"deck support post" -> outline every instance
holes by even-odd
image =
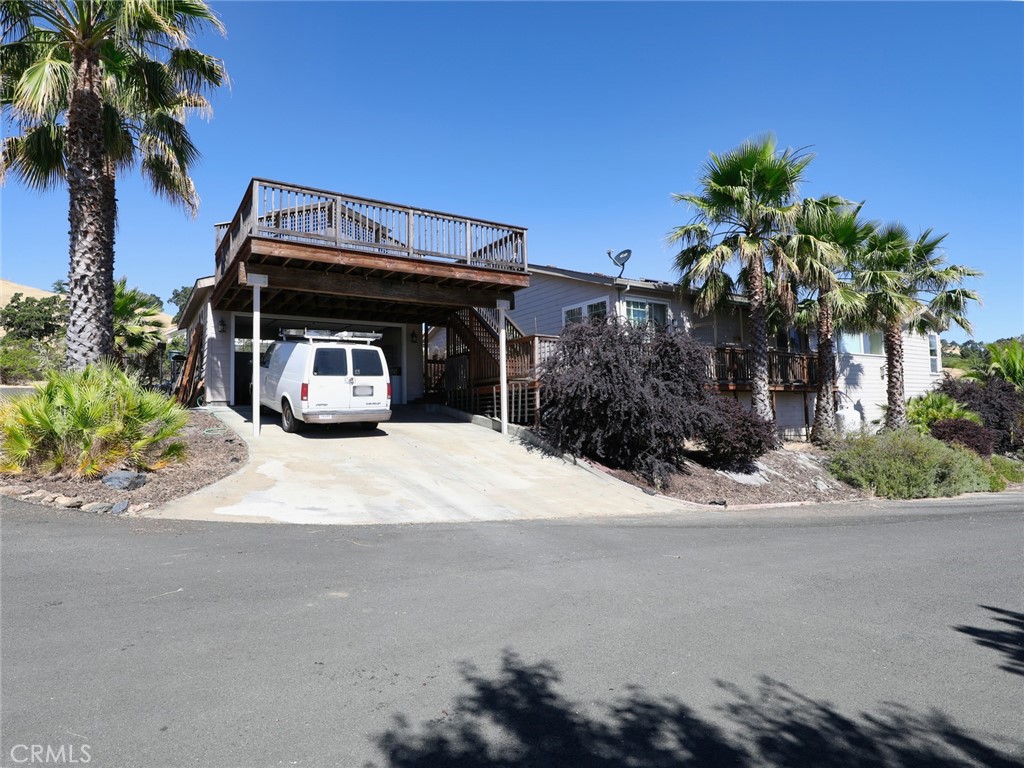
[[[500,399],[500,413],[501,435],[508,435],[508,387],[507,364],[506,311],[509,307],[509,302],[505,300],[498,300],[497,304],[498,318],[499,364]]]
[[[259,437],[260,431],[260,375],[261,319],[261,287],[265,287],[268,283],[267,275],[247,273],[247,282],[252,287],[253,309],[252,354],[252,414],[253,438]]]

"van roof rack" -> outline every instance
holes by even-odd
[[[312,342],[360,342],[368,344],[382,338],[382,334],[377,332],[336,331],[303,328],[303,329],[283,329],[279,331],[281,340],[293,340],[300,339]]]

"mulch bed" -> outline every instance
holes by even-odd
[[[41,476],[29,474],[0,474],[0,492],[17,498],[38,491],[81,500],[85,503],[100,502],[114,503],[126,499],[133,509],[153,507],[184,496],[235,472],[248,461],[248,449],[244,441],[232,430],[211,414],[202,410],[190,410],[188,423],[178,439],[187,445],[186,463],[175,464],[147,474],[147,482],[140,488],[130,491],[117,490],[104,485],[99,479]],[[23,486],[24,492],[11,493]],[[34,500],[46,503],[45,498]]]

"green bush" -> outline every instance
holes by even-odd
[[[19,384],[24,382],[37,380],[42,376],[43,362],[31,340],[5,336],[0,342],[0,384]]]
[[[836,477],[858,488],[868,489],[877,495],[889,498],[923,498],[958,495],[966,492],[990,490],[991,483],[983,461],[973,452],[958,445],[949,446],[930,436],[917,433],[914,428],[875,435],[861,434],[846,438],[839,444],[832,457],[830,467]]]
[[[187,412],[162,393],[144,389],[135,376],[127,374],[111,364],[94,364],[80,371],[50,373],[46,383],[31,394],[0,402],[0,471],[15,473],[25,471],[68,474],[92,477],[114,468],[156,469],[184,458],[184,444],[172,440],[187,423]]]
[[[982,424],[982,420],[980,416],[964,407],[949,395],[934,390],[921,396],[907,400],[907,420],[910,425],[915,427],[921,434],[927,434],[934,423],[947,420],[962,419]]]

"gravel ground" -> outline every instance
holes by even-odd
[[[747,474],[719,472],[688,461],[684,472],[675,473],[666,487],[658,489],[628,472],[610,471],[616,477],[647,490],[694,503],[733,506],[755,504],[774,504],[800,502],[832,502],[863,498],[866,494],[834,478],[823,466],[825,455],[812,446],[801,443],[793,443],[764,456],[756,462],[757,471]]]
[[[40,477],[26,474],[14,475],[0,475],[0,489],[24,486],[30,491],[44,491],[90,502],[114,502],[127,499],[131,505],[143,505],[156,506],[188,494],[233,473],[248,461],[248,450],[243,440],[234,432],[211,414],[201,410],[191,410],[189,414],[189,422],[179,438],[188,445],[186,463],[172,465],[150,473],[144,486],[131,492],[109,488],[97,479]]]

